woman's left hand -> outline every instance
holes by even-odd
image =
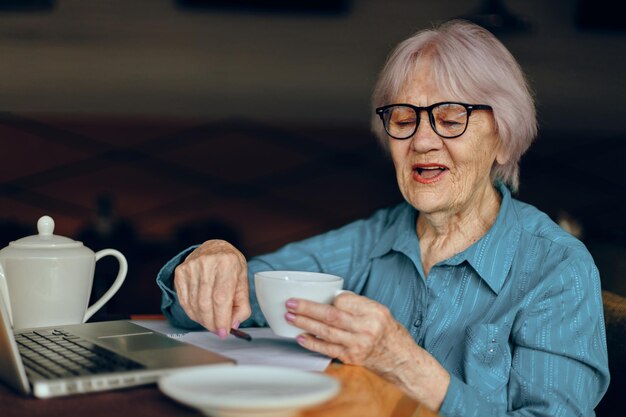
[[[396,321],[386,307],[368,298],[348,292],[344,292],[337,296],[332,305],[322,304],[302,299],[292,299],[287,301],[287,310],[286,319],[291,323],[305,332],[297,337],[298,343],[310,350],[316,351],[332,358],[336,358],[347,364],[362,365],[381,374],[392,372],[399,364],[401,357],[397,351],[407,349],[406,343],[415,344],[405,328]]]
[[[387,307],[368,298],[345,291],[336,297],[332,305],[318,303],[302,299],[289,299],[286,304],[287,309],[286,318],[289,322],[305,332],[296,338],[299,344],[308,349],[339,360],[346,364],[361,365],[404,388],[408,393],[436,411],[443,401],[449,382],[449,374],[430,354],[416,344],[409,332],[393,317]]]

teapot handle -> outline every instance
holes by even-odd
[[[3,303],[8,316],[9,322],[12,325],[13,322],[8,287],[4,273],[4,272],[0,263],[0,295],[2,298]]]
[[[95,258],[96,262],[104,256],[113,256],[118,260],[119,266],[117,277],[109,289],[95,302],[88,308],[82,321],[85,322],[102,307],[103,307],[105,303],[111,299],[120,288],[126,277],[128,267],[126,259],[122,253],[113,249],[104,249],[95,253]]]

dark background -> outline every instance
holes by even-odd
[[[536,94],[541,131],[538,140],[523,159],[520,198],[541,208],[556,220],[569,219],[577,224],[600,269],[604,287],[626,296],[626,241],[624,157],[626,153],[626,57],[626,32],[615,1],[542,0],[332,1],[242,1],[100,0],[16,1],[0,0],[0,245],[34,232],[37,219],[45,213],[56,219],[56,233],[78,239],[94,250],[111,247],[121,250],[129,259],[128,281],[102,314],[158,313],[159,293],[153,280],[163,262],[189,244],[217,237],[233,240],[249,256],[278,248],[281,244],[328,230],[400,200],[391,166],[371,135],[369,98],[376,76],[392,47],[415,31],[454,17],[465,16],[490,27],[518,58]],[[111,265],[99,262],[96,293],[106,287]]]

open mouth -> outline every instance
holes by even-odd
[[[449,169],[445,166],[437,164],[417,164],[413,166],[414,177],[417,181],[422,182],[430,182],[435,180]]]

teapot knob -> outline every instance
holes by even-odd
[[[51,236],[53,233],[55,225],[54,220],[49,216],[43,216],[38,220],[37,224],[37,228],[40,235],[45,236]]]

